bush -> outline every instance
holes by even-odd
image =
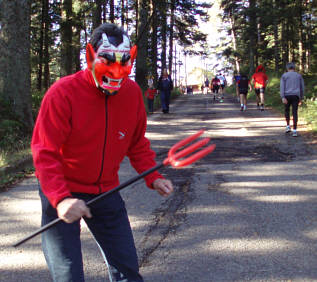
[[[300,116],[304,118],[307,124],[311,129],[313,132],[317,132],[317,98],[313,98],[309,99],[306,99],[303,104],[303,107],[300,108]]]
[[[22,141],[24,137],[22,124],[14,120],[10,120],[6,119],[0,122],[0,148],[3,150],[10,151],[10,152],[18,150],[24,148],[24,141]]]

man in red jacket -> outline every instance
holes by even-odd
[[[42,226],[58,217],[62,219],[61,223],[43,233],[42,238],[43,251],[49,268],[54,281],[84,281],[80,236],[80,218],[84,219],[106,258],[116,281],[143,281],[139,271],[137,257],[132,233],[124,203],[119,193],[114,193],[89,208],[84,203],[101,193],[111,190],[119,184],[118,171],[122,160],[126,155],[138,173],[142,173],[155,165],[155,154],[150,148],[150,141],[145,137],[146,125],[146,113],[140,88],[136,83],[128,78],[136,53],[136,46],[131,48],[129,38],[123,30],[112,24],[103,24],[94,31],[91,40],[86,49],[87,69],[62,78],[51,86],[44,97],[34,130],[31,147],[38,180],[40,184],[40,195],[42,203]],[[165,197],[173,191],[172,183],[156,171],[145,177],[146,185]]]

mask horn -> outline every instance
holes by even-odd
[[[137,45],[135,45],[130,49],[131,61],[131,65],[133,63],[137,55]]]
[[[92,70],[92,66],[95,59],[95,52],[91,44],[89,42],[86,47],[86,59],[87,65],[89,70]]]

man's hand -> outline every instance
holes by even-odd
[[[58,203],[57,208],[58,217],[67,223],[71,223],[74,222],[84,216],[88,217],[86,218],[91,218],[92,216],[90,212],[90,209],[86,206],[85,201],[74,198],[67,198]]]
[[[171,181],[166,179],[158,178],[153,183],[153,188],[162,196],[166,197],[170,195],[173,191],[173,186]]]
[[[288,102],[286,98],[282,98],[282,100],[283,104],[287,104]]]

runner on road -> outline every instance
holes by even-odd
[[[140,88],[136,83],[128,78],[136,53],[136,46],[132,47],[127,34],[115,25],[104,23],[93,32],[91,40],[86,49],[87,69],[62,78],[52,85],[45,95],[38,115],[31,144],[36,174],[40,184],[39,190],[42,206],[42,226],[58,218],[63,219],[60,223],[42,233],[42,247],[53,281],[60,282],[84,282],[84,277],[80,235],[80,218],[84,219],[110,265],[115,281],[144,281],[139,272],[138,260],[133,237],[124,201],[118,192],[111,194],[88,208],[85,203],[104,192],[111,190],[119,185],[118,170],[123,159],[126,155],[137,172],[141,173],[153,167],[155,154],[150,148],[150,141],[145,137],[146,123],[146,113]],[[172,183],[156,171],[144,178],[148,187],[167,197],[173,190]]]
[[[221,74],[217,75],[217,77],[220,81],[220,90],[221,98],[220,102],[223,102],[224,96],[224,89],[227,83],[225,76],[220,73]]]
[[[216,75],[212,80],[211,84],[212,90],[214,97],[213,99],[216,100],[216,94],[218,94],[219,89],[220,85],[220,81],[217,77]]]
[[[285,132],[287,133],[291,132],[290,121],[290,106],[292,106],[293,124],[293,129],[292,136],[297,138],[298,134],[297,132],[298,112],[298,105],[300,105],[302,100],[303,100],[305,87],[304,85],[304,81],[301,75],[295,71],[295,64],[291,62],[286,65],[287,72],[282,75],[280,82],[280,94],[283,103],[285,107],[285,117],[287,126]]]
[[[251,80],[251,84],[253,81],[254,87],[254,89],[256,94],[257,108],[261,110],[262,111],[264,111],[264,103],[265,101],[264,96],[265,90],[268,83],[268,77],[265,73],[265,68],[261,65],[259,65],[256,69],[255,73],[253,74]]]
[[[160,96],[161,100],[162,111],[164,114],[168,114],[169,112],[169,108],[170,102],[171,92],[173,89],[173,82],[170,75],[168,73],[167,68],[163,69],[162,74],[159,79],[157,88],[160,92]]]
[[[246,111],[247,107],[247,98],[248,90],[250,90],[251,92],[252,89],[249,78],[244,74],[243,74],[239,77],[241,78],[237,81],[239,90],[240,98],[240,105],[241,103],[240,111]]]
[[[207,77],[204,83],[204,89],[203,90],[204,94],[208,94],[208,90],[210,86],[210,83],[208,78]]]

